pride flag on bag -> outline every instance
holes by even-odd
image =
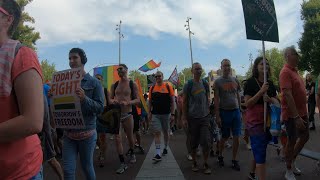
[[[139,68],[139,70],[143,72],[148,72],[146,71],[152,70],[160,66],[161,64],[161,62],[157,63],[159,64],[155,63],[153,59],[151,59],[151,60]]]
[[[103,78],[103,87],[108,89],[110,91],[112,84],[113,84],[120,79],[117,71],[118,65],[113,65],[115,66],[107,66],[94,68],[94,75],[98,74],[102,76]]]

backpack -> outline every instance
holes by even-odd
[[[189,102],[189,97],[193,96],[192,95],[191,93],[193,85],[193,80],[191,79],[192,80],[188,80],[187,85],[188,85],[187,88],[187,107],[189,103],[188,100]],[[201,80],[205,88],[206,94],[208,97],[210,93],[209,86],[208,82],[204,79]]]
[[[191,93],[193,85],[193,80],[191,79],[192,80],[188,80],[187,85],[188,83],[187,92],[188,97],[192,96],[191,95]],[[208,82],[204,79],[202,79],[202,82],[204,86],[206,91],[206,92],[207,97],[210,93],[209,86]]]

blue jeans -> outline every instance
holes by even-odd
[[[34,176],[29,180],[43,180],[43,168],[41,165],[41,168],[39,172]]]
[[[64,179],[67,180],[75,180],[75,173],[78,154],[79,152],[81,165],[87,180],[95,180],[96,178],[93,163],[93,158],[94,150],[96,145],[97,137],[97,133],[95,132],[92,136],[86,139],[82,140],[73,140],[69,138],[66,136],[64,136],[63,141],[63,148],[62,152],[63,158],[63,163]]]

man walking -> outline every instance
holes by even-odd
[[[309,138],[308,115],[306,105],[306,90],[302,79],[297,71],[297,68],[299,60],[299,56],[297,52],[294,47],[289,47],[285,49],[284,55],[286,62],[280,73],[280,86],[282,94],[281,104],[281,108],[282,112],[281,115],[286,127],[288,139],[286,146],[286,154],[285,152],[287,170],[285,176],[286,180],[295,180],[295,174],[300,176],[301,172],[295,165],[295,160],[297,156],[300,152]]]
[[[149,121],[150,119],[155,140],[156,154],[153,159],[155,161],[161,161],[161,146],[160,148],[161,142],[160,138],[162,130],[164,137],[164,147],[162,155],[166,155],[168,153],[167,148],[169,140],[170,119],[173,122],[175,113],[174,104],[174,93],[173,89],[171,85],[163,82],[163,72],[157,71],[155,75],[156,80],[156,84],[150,88],[149,93]]]
[[[193,162],[192,167],[192,171],[196,172],[200,170],[197,163],[197,159],[196,152],[200,144],[203,151],[204,161],[203,169],[205,174],[211,174],[211,170],[207,162],[209,153],[210,134],[209,127],[210,122],[210,118],[209,103],[210,105],[209,96],[209,85],[205,80],[201,79],[202,72],[202,67],[200,63],[196,62],[192,66],[193,79],[188,81],[185,85],[183,89],[183,111],[182,120],[185,127],[189,130],[191,139],[191,153]]]
[[[135,164],[136,158],[134,152],[134,142],[133,133],[134,123],[132,113],[132,106],[141,103],[138,94],[137,95],[138,90],[137,85],[131,80],[127,77],[128,69],[125,64],[120,64],[117,70],[120,80],[115,83],[111,88],[111,97],[110,104],[120,105],[121,109],[121,115],[120,119],[121,125],[124,129],[129,143],[129,149],[127,154],[130,156],[130,162]],[[117,152],[118,152],[121,165],[119,169],[116,172],[121,175],[128,167],[124,161],[123,150],[122,140],[121,133],[121,127],[119,133],[115,136]]]
[[[214,102],[216,114],[216,120],[217,124],[221,127],[222,134],[222,138],[220,142],[218,162],[220,167],[224,166],[223,153],[225,141],[226,142],[230,136],[230,130],[232,131],[233,139],[232,168],[240,172],[240,167],[237,160],[236,160],[238,152],[239,144],[239,137],[241,134],[241,118],[240,107],[241,103],[240,96],[240,84],[236,78],[231,76],[231,62],[227,59],[223,59],[221,62],[222,76],[215,81],[214,98]]]

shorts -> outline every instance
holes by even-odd
[[[97,120],[96,127],[97,132],[98,134],[103,133],[111,133],[112,131],[108,128],[104,127],[99,121],[100,120]]]
[[[241,114],[239,109],[230,110],[226,110],[220,109],[220,116],[222,125],[221,129],[222,133],[222,138],[229,138],[230,136],[230,130],[232,130],[232,135],[236,137],[239,137],[241,134],[241,123],[242,125],[241,118]]]
[[[309,117],[305,116],[301,118],[305,121],[304,126],[305,124],[306,128],[302,130],[297,129],[296,126],[296,120],[291,118],[287,119],[289,120],[284,121],[286,129],[287,136],[289,141],[296,141],[298,137],[299,138],[309,137],[309,123],[308,118]]]
[[[205,152],[209,150],[209,145],[213,143],[212,142],[210,134],[210,116],[205,116],[207,117],[199,118],[188,118],[188,124],[191,140],[190,139],[191,147],[192,151],[194,151],[198,148],[199,144]]]
[[[152,131],[155,132],[167,132],[169,131],[170,123],[170,114],[152,114]]]
[[[266,151],[269,140],[269,137],[267,133],[263,133],[265,134],[250,136],[250,141],[253,154],[255,160],[257,164],[264,164],[266,161]]]

